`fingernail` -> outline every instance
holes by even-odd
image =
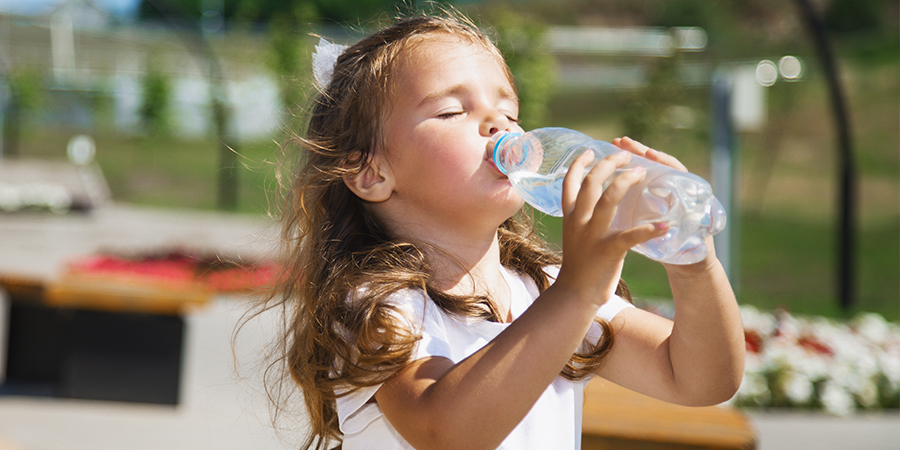
[[[671,225],[667,222],[659,222],[655,223],[656,230],[665,230],[669,228],[670,226]]]
[[[633,168],[632,171],[637,174],[640,174],[646,171],[646,169],[642,166],[637,166]]]

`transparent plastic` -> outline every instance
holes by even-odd
[[[667,234],[635,246],[632,250],[658,261],[673,264],[690,264],[702,260],[708,253],[704,240],[725,228],[726,216],[723,207],[713,194],[709,183],[697,175],[680,171],[636,155],[629,164],[618,171],[628,170],[641,165],[647,170],[646,179],[632,187],[620,203],[611,227],[618,232],[646,223],[667,222],[671,225]],[[571,163],[585,151],[592,150],[595,154],[594,164],[609,155],[617,153],[621,150],[609,143],[593,139],[581,133],[563,128],[539,128],[526,133],[499,132],[490,139],[494,163],[500,171],[508,176],[513,186],[528,203],[538,210],[552,216],[562,216],[561,197],[563,180]]]

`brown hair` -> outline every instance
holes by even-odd
[[[285,330],[274,355],[277,359],[269,369],[282,367],[302,390],[311,430],[302,447],[324,448],[341,440],[335,402],[338,394],[380,384],[408,363],[419,336],[398,320],[401,315],[387,300],[390,295],[406,288],[423,290],[445,313],[498,321],[497,313],[489,297],[450,295],[433,287],[429,261],[421,245],[394,239],[344,184],[344,177],[362,170],[381,141],[381,119],[389,106],[392,68],[417,39],[435,34],[445,34],[483,45],[503,62],[499,51],[485,34],[467,20],[450,13],[447,17],[419,16],[403,19],[347,48],[337,59],[331,83],[321,89],[311,110],[306,135],[289,141],[303,149],[299,169],[292,181],[282,214],[285,278],[262,309],[282,308]],[[521,212],[501,225],[499,232],[502,265],[531,278],[542,292],[551,284],[544,267],[562,262],[534,232],[532,220]],[[561,374],[570,379],[581,378],[597,367],[613,342],[610,327],[601,320],[604,330],[603,339],[586,354],[575,354]],[[266,384],[283,373],[267,370]]]

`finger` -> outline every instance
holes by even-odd
[[[631,154],[627,152],[623,151],[616,154],[608,156],[595,165],[589,173],[584,178],[582,182],[575,201],[575,210],[580,211],[580,216],[586,223],[595,213],[596,206],[604,192],[606,186],[617,170],[626,165],[631,161]]]
[[[594,206],[593,217],[595,226],[600,227],[609,227],[617,210],[619,204],[631,188],[642,181],[646,176],[646,169],[640,166],[621,172],[606,188]]]
[[[624,231],[617,236],[617,240],[621,245],[625,246],[629,249],[637,245],[658,237],[663,236],[669,231],[670,227],[669,222],[658,222],[654,223],[640,225]]]
[[[688,171],[686,167],[676,158],[666,153],[653,149],[648,149],[644,156],[648,159],[684,172]]]
[[[594,160],[594,155],[592,151],[586,151],[577,157],[570,166],[563,181],[563,185],[561,201],[561,205],[564,215],[567,216],[571,214],[575,206],[576,199],[578,195],[581,181],[584,177],[584,172],[587,165]]]
[[[625,136],[623,137],[614,139],[612,143],[618,147],[622,149],[641,156],[645,156],[646,152],[651,148],[629,137]]]
[[[687,172],[687,168],[676,158],[668,154],[649,147],[640,142],[626,136],[621,138],[617,138],[612,141],[618,147],[648,159],[673,168],[677,170]]]

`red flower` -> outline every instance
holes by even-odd
[[[275,281],[278,267],[274,263],[265,262],[236,264],[217,257],[203,257],[178,251],[127,257],[112,255],[103,255],[88,257],[70,264],[69,272],[88,275],[107,275],[139,281],[162,282],[168,284],[201,284],[209,290],[219,292],[230,292],[254,290],[264,288]]]
[[[810,336],[804,336],[797,340],[798,345],[802,347],[815,353],[832,356],[834,352],[830,347],[823,343],[819,341],[815,338]]]
[[[754,331],[745,330],[744,333],[746,348],[747,351],[753,353],[757,353],[761,352],[763,344],[763,339],[759,334]]]

